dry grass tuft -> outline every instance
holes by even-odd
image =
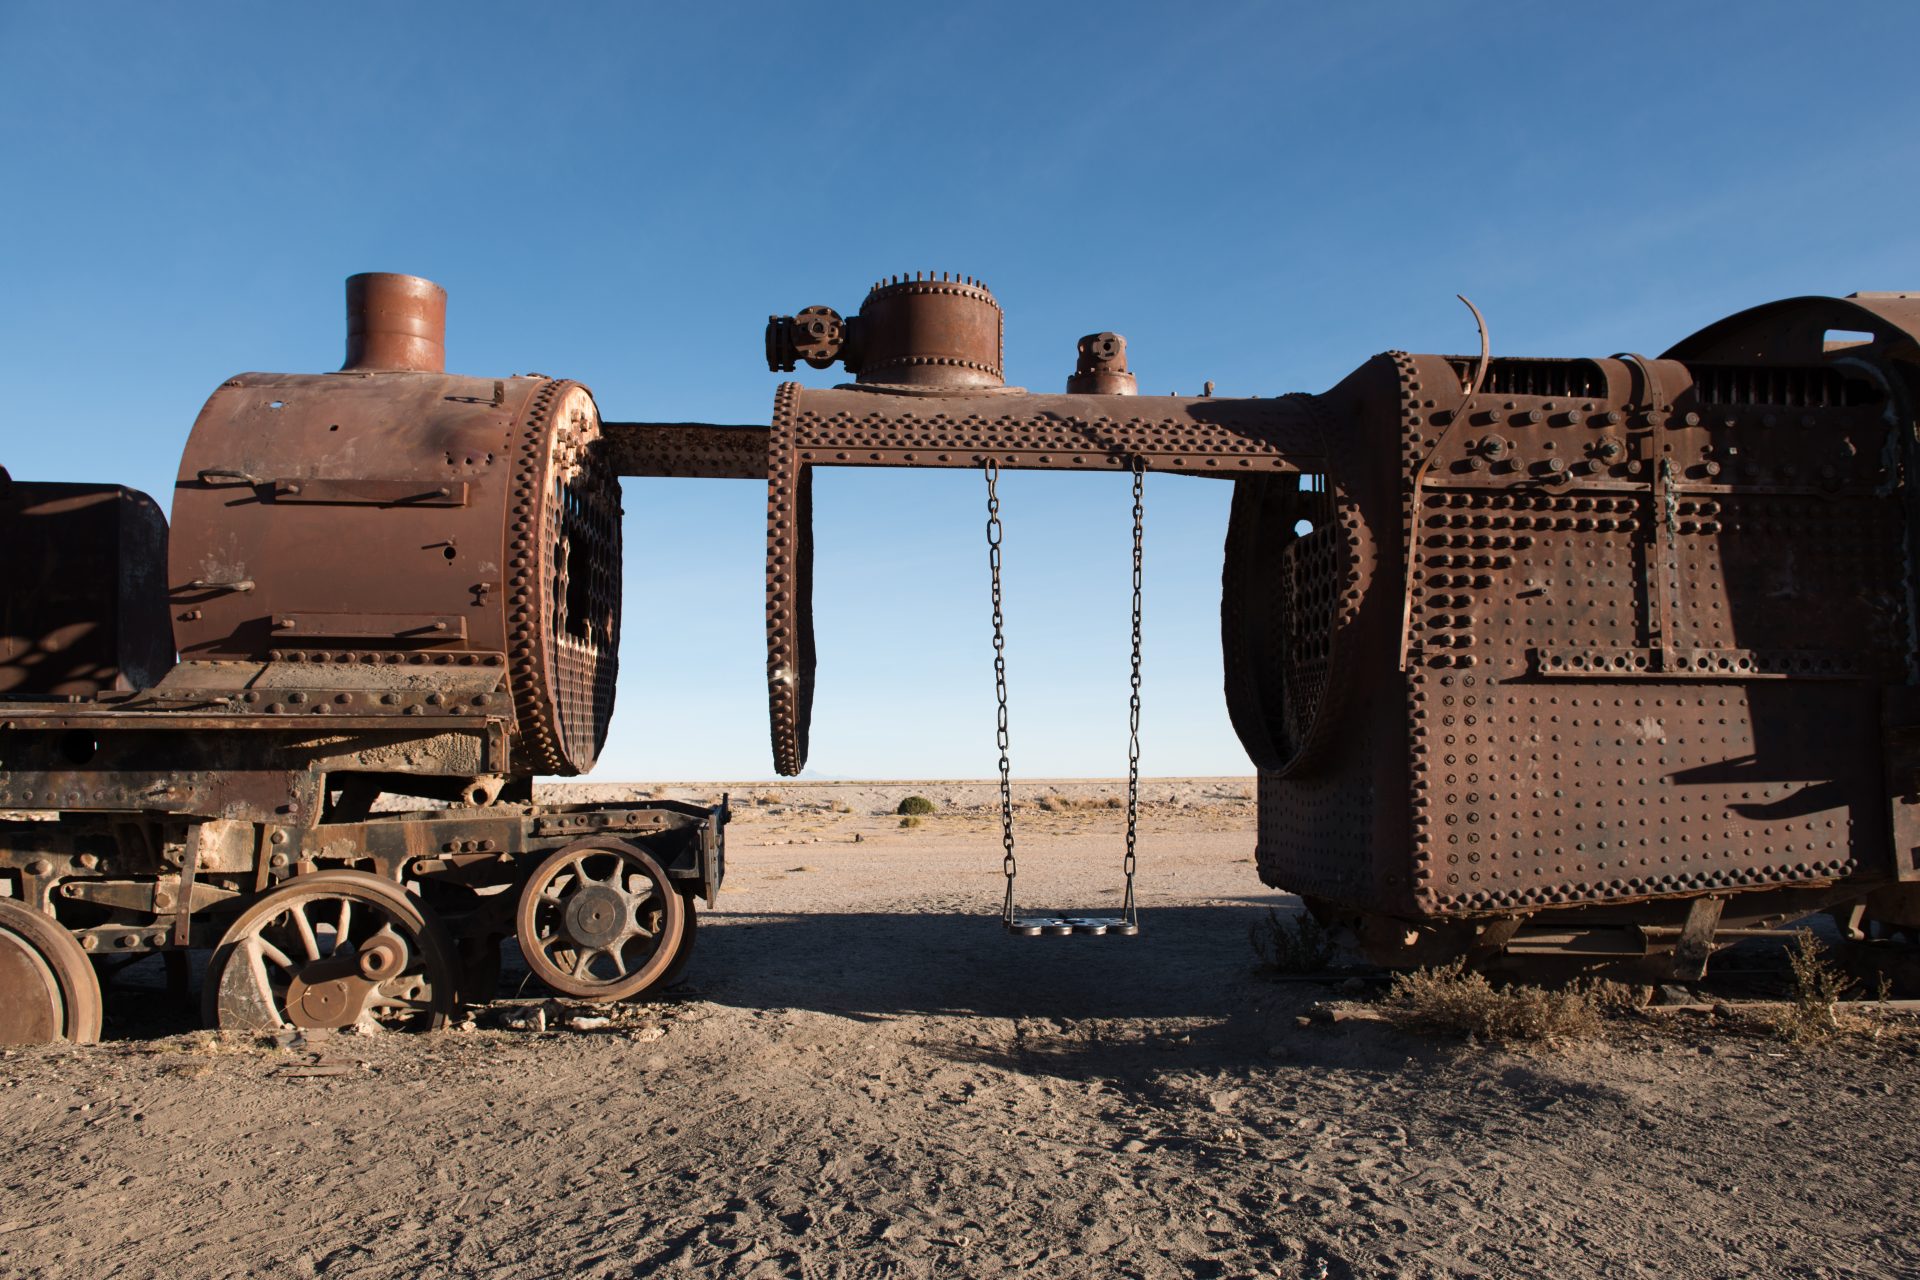
[[[1266,920],[1249,926],[1249,941],[1259,961],[1259,968],[1269,972],[1292,974],[1318,973],[1325,969],[1335,954],[1335,946],[1326,929],[1307,911],[1284,919],[1270,906]]]
[[[1603,1034],[1606,1014],[1634,1007],[1638,1003],[1631,988],[1609,981],[1580,981],[1560,990],[1523,985],[1494,987],[1483,974],[1467,970],[1463,959],[1444,966],[1395,975],[1381,1006],[1392,1021],[1410,1030],[1447,1037],[1473,1038],[1505,1044],[1520,1043],[1563,1044],[1595,1038]]]
[[[900,818],[899,826],[902,828],[911,828],[920,826],[922,822],[922,818],[918,816],[909,814]]]

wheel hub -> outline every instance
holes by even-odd
[[[569,937],[580,947],[597,950],[612,946],[626,933],[631,914],[631,905],[626,895],[608,885],[586,884],[567,898],[564,913],[564,924]]]
[[[377,983],[361,975],[359,958],[341,957],[310,963],[291,979],[285,1001],[286,1016],[294,1025],[303,1029],[338,1029],[357,1023],[369,997],[377,989]]]

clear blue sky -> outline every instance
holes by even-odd
[[[1475,298],[1502,353],[1575,355],[1658,349],[1719,315],[1778,296],[1919,286],[1914,5],[1653,4],[759,5],[103,5],[0,2],[0,232],[8,252],[0,318],[0,460],[19,477],[119,480],[167,499],[179,448],[205,395],[234,371],[337,368],[342,348],[341,278],[362,269],[422,273],[450,289],[449,367],[482,376],[536,370],[586,381],[608,418],[765,422],[776,380],[760,359],[764,316],[819,302],[851,311],[876,276],[931,268],[981,276],[1007,307],[1008,380],[1057,391],[1083,332],[1123,331],[1144,390],[1242,394],[1324,389],[1374,351],[1467,349],[1474,337],[1454,292]],[[971,473],[825,472],[817,480],[820,674],[812,769],[821,776],[983,776],[994,768],[981,481]],[[628,590],[671,603],[628,618],[619,714],[598,778],[736,779],[768,776],[762,611],[763,493],[751,483],[638,481],[627,484]],[[1005,481],[1015,771],[1025,775],[1110,775],[1123,769],[1128,498],[1120,478],[1015,474]],[[1221,705],[1216,615],[1225,485],[1158,476],[1149,481],[1144,770],[1156,774],[1249,772]]]

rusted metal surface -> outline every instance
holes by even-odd
[[[536,376],[489,379],[444,374],[444,293],[416,277],[368,276],[349,280],[349,368],[335,375],[251,374],[228,380],[206,404],[188,444],[176,493],[173,538],[150,500],[109,486],[0,485],[0,523],[15,551],[4,585],[7,648],[0,659],[0,947],[0,1037],[86,1039],[99,1034],[100,1004],[92,963],[212,947],[206,1012],[215,1025],[431,1029],[463,994],[481,994],[530,875],[553,851],[585,839],[643,839],[663,893],[678,906],[719,891],[725,804],[532,805],[532,775],[590,767],[611,718],[621,570],[618,485],[591,396],[579,384]],[[375,812],[393,795],[445,808]],[[658,981],[672,955],[623,987],[634,992]],[[755,434],[756,476],[764,475],[765,431]]]
[[[601,462],[618,475],[663,477],[736,479],[765,481],[767,465],[769,428],[763,425],[724,426],[699,423],[649,423],[603,422]]]
[[[217,946],[211,1015],[228,1025],[434,1025],[463,985],[479,992],[513,935],[561,989],[599,997],[647,988],[684,962],[693,894],[711,899],[723,874],[724,804],[532,805],[531,776],[590,767],[611,718],[621,570],[619,475],[740,478],[768,484],[767,670],[776,767],[804,767],[813,694],[811,471],[818,466],[1017,468],[1186,474],[1234,481],[1221,599],[1227,709],[1259,773],[1259,872],[1390,961],[1639,960],[1697,974],[1717,944],[1834,907],[1850,931],[1920,927],[1920,507],[1915,436],[1920,296],[1789,299],[1719,321],[1661,355],[1548,360],[1386,353],[1321,395],[1138,397],[1119,334],[1082,338],[1067,395],[1031,394],[1002,382],[1003,312],[975,280],[924,275],[879,283],[852,317],[818,306],[768,325],[772,367],[845,365],[858,381],[824,391],[783,384],[767,427],[602,422],[584,386],[544,377],[474,378],[444,374],[444,293],[410,276],[350,281],[349,368],[334,375],[245,374],[217,389],[188,440],[170,538],[153,505],[121,489],[0,483],[11,547],[0,671],[0,807],[39,820],[0,820],[0,1036],[83,1039],[99,1030],[92,960]],[[448,807],[376,813],[393,794]]]
[[[618,477],[599,461],[599,416],[591,394],[578,383],[541,377],[471,378],[437,372],[445,299],[438,287],[411,277],[355,276],[350,282],[350,369],[338,375],[245,374],[228,380],[210,397],[187,443],[175,494],[170,563],[172,622],[182,658],[190,662],[271,661],[295,649],[339,663],[430,653],[503,657],[515,716],[512,747],[523,772],[573,774],[592,768],[613,710],[621,587]]]
[[[1218,476],[1295,472],[1323,465],[1324,447],[1316,425],[1294,399],[1229,399],[1008,393],[985,396],[892,395],[865,389],[811,390],[787,383],[778,390],[768,448],[768,535],[767,614],[768,672],[775,766],[782,775],[796,774],[805,766],[815,664],[811,612],[811,469],[817,466],[980,467],[990,459],[1003,468],[1110,471],[1133,469]]]
[[[10,481],[0,486],[0,543],[7,549],[0,569],[0,697],[75,697],[147,686],[160,679],[173,662],[173,645],[163,598],[168,527],[157,505],[145,494],[115,485]]]
[[[689,910],[659,862],[643,847],[631,841],[602,836],[576,841],[554,852],[534,870],[520,894],[516,932],[529,968],[546,984],[562,994],[589,1000],[618,1001],[651,987],[680,956]]]
[[[364,872],[345,870],[304,875],[263,895],[236,918],[214,949],[203,985],[204,1014],[209,1025],[250,1031],[346,1029],[428,1031],[442,1027],[455,1004],[457,972],[452,943],[442,926],[401,887]]]
[[[31,1044],[62,1040],[87,1044],[99,1039],[102,1016],[101,992],[94,970],[74,937],[56,921],[21,904],[0,899],[0,1044]]]
[[[445,370],[446,292],[439,285],[419,277],[392,273],[363,273],[349,277],[345,283],[348,323],[346,359],[341,372],[405,371],[439,373]]]
[[[781,387],[769,436],[769,685],[776,768],[790,773],[805,765],[813,660],[808,610],[807,474],[813,466],[1021,466],[1052,469],[1148,469],[1234,478],[1236,490],[1223,571],[1222,625],[1229,712],[1260,773],[1259,866],[1267,883],[1303,893],[1325,917],[1352,922],[1378,954],[1402,960],[1461,954],[1658,954],[1692,972],[1719,939],[1844,901],[1911,915],[1894,886],[1920,882],[1920,706],[1914,570],[1920,544],[1913,433],[1920,295],[1871,294],[1774,303],[1719,322],[1656,358],[1529,359],[1381,355],[1324,395],[1253,401],[1097,396],[1124,364],[1119,343],[1084,338],[1068,397],[859,384],[828,391]],[[876,340],[864,308],[862,322],[811,330],[813,365]]]
[[[1071,394],[1137,395],[1137,381],[1126,365],[1126,338],[1116,333],[1104,332],[1085,336],[1079,340],[1076,368],[1067,381],[1066,390]]]
[[[990,291],[978,281],[952,273],[922,272],[878,282],[869,290],[859,313],[844,321],[831,307],[811,306],[792,317],[770,316],[766,337],[768,365],[774,371],[792,371],[799,361],[823,369],[838,361],[864,385],[912,391],[989,392],[1002,389],[1004,314]]]

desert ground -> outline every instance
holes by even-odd
[[[1324,1001],[1366,1002],[1373,980],[1285,981],[1255,968],[1248,927],[1295,902],[1257,883],[1249,779],[1143,782],[1140,938],[1009,939],[997,928],[1001,848],[988,784],[752,784],[734,787],[726,891],[704,916],[691,970],[664,998],[605,1010],[545,1002],[510,956],[506,998],[455,1029],[426,1037],[348,1035],[284,1044],[194,1032],[151,973],[131,972],[109,992],[105,1044],[13,1050],[0,1059],[0,1123],[5,1133],[0,1274],[49,1277],[412,1276],[1047,1277],[1920,1276],[1919,1037],[1900,1024],[1795,1048],[1749,1018],[1623,1015],[1598,1040],[1517,1050],[1427,1038],[1366,1018],[1330,1020]],[[1036,907],[1114,909],[1120,885],[1118,783],[1020,783],[1021,900]],[[554,788],[547,799],[629,794],[708,796],[722,787]],[[926,795],[939,811],[907,829],[892,812],[906,794]],[[539,1008],[545,1031],[505,1029]]]

